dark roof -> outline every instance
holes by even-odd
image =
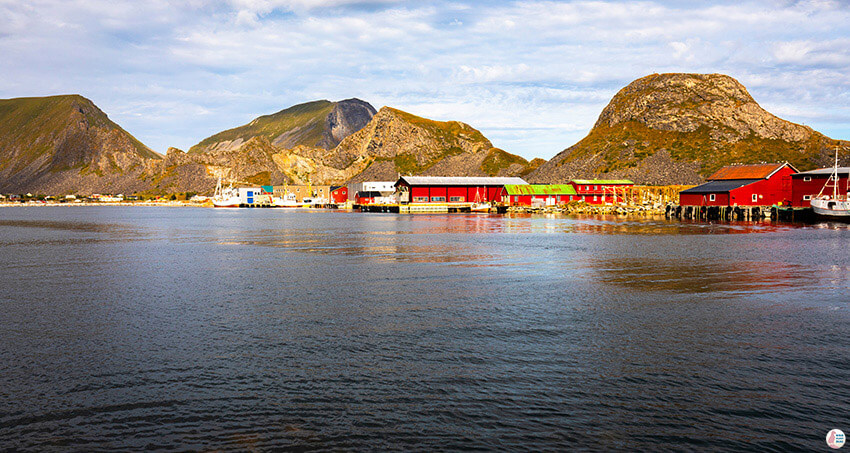
[[[786,162],[782,163],[753,164],[747,165],[734,165],[726,166],[718,170],[706,179],[710,181],[717,180],[732,180],[755,179],[767,179],[786,165],[793,169],[796,174],[797,169]]]
[[[363,198],[372,198],[381,197],[383,196],[381,192],[377,191],[366,191],[362,192],[358,192],[356,193],[356,197]]]
[[[729,180],[711,181],[695,187],[685,190],[679,193],[686,194],[720,193],[730,191],[762,180],[761,178],[759,179],[749,179]]]

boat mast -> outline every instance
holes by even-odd
[[[833,199],[838,200],[838,188],[839,184],[838,173],[838,150],[836,146],[835,161],[833,175],[832,174],[833,182]]]

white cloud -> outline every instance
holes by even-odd
[[[583,137],[615,91],[634,79],[653,72],[723,72],[739,79],[763,106],[828,133],[850,131],[850,30],[850,12],[843,2],[808,1],[779,4],[765,0],[704,6],[661,1],[491,1],[230,0],[225,3],[209,0],[132,2],[117,0],[34,0],[27,2],[0,0],[0,51],[5,63],[0,75],[0,94],[5,97],[75,92],[89,96],[116,121],[158,151],[174,145],[185,149],[205,136],[295,104],[319,98],[339,99],[357,96],[379,106],[387,104],[440,120],[457,119],[481,129],[496,145],[528,157],[550,157]]]

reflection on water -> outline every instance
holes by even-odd
[[[693,262],[676,259],[650,258],[639,261],[631,261],[613,258],[596,260],[590,265],[597,271],[599,282],[606,284],[621,285],[635,290],[652,291],[672,291],[682,293],[714,293],[719,295],[725,293],[780,292],[788,290],[799,290],[822,283],[819,275],[813,275],[816,269],[801,265],[778,262],[732,262],[721,260]]]
[[[1,284],[0,349],[0,444],[9,449],[108,450],[187,449],[454,450],[474,448],[508,450],[745,450],[758,446],[782,451],[821,449],[825,431],[839,425],[849,398],[848,278],[847,225],[827,223],[809,226],[762,223],[691,223],[652,219],[510,215],[394,215],[312,211],[70,207],[50,209],[0,208]]]

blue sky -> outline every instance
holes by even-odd
[[[319,99],[362,98],[379,108],[385,104],[433,119],[464,121],[481,130],[497,146],[523,156],[549,158],[584,137],[609,99],[631,80],[656,72],[724,73],[739,79],[763,107],[780,117],[810,126],[834,138],[850,139],[850,3],[827,1],[695,2],[637,1],[601,2],[507,1],[205,0],[167,1],[75,0],[0,0],[0,94],[2,98],[78,93],[88,97],[128,131],[160,153],[173,146],[184,150],[207,136],[298,103]]]

